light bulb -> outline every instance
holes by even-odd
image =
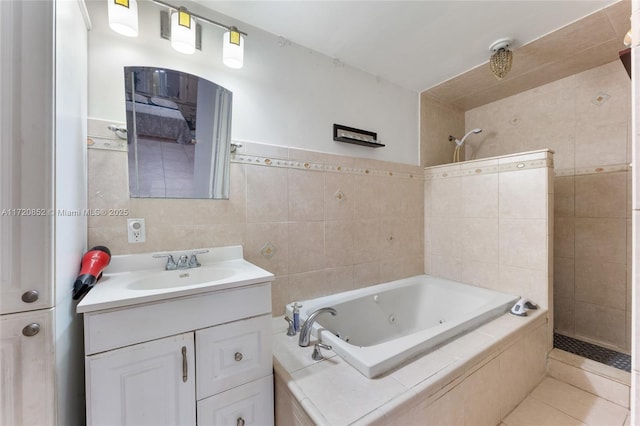
[[[137,0],[108,0],[108,6],[109,26],[114,31],[125,36],[132,37],[138,37],[138,19]]]

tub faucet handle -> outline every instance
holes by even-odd
[[[314,349],[312,355],[312,359],[316,361],[319,361],[324,359],[324,357],[319,349],[332,350],[332,346],[321,343],[317,343],[314,345]]]
[[[285,316],[284,319],[288,323],[287,336],[292,336],[296,335],[296,332],[294,326],[294,322],[287,316]]]
[[[510,313],[517,316],[527,316],[527,310],[534,310],[538,309],[538,306],[528,300],[524,298],[520,298],[518,302],[511,308]]]

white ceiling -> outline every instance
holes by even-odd
[[[466,0],[377,1],[369,0],[341,1],[321,1],[313,0],[279,1],[266,0],[238,1],[195,0],[196,3],[314,50],[409,89],[420,92],[484,63],[489,59],[489,47],[495,40],[507,37],[515,40],[515,49],[609,5],[616,0]]]

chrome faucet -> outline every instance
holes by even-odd
[[[189,268],[188,257],[187,255],[181,255],[178,261],[177,265],[177,269],[185,269]]]
[[[317,310],[310,314],[309,316],[303,324],[300,331],[299,342],[298,341],[299,346],[304,347],[309,346],[312,327],[315,321],[317,316],[325,312],[328,312],[335,316],[337,315],[337,311],[333,308],[329,307],[325,307]]]
[[[177,269],[177,265],[174,260],[173,256],[170,254],[157,254],[152,256],[155,258],[167,258],[167,261],[165,265],[165,270],[173,270]]]

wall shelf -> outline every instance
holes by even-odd
[[[376,148],[384,147],[386,145],[377,140],[377,133],[341,125],[337,124],[333,124],[333,140],[335,141],[349,143],[364,146]]]

